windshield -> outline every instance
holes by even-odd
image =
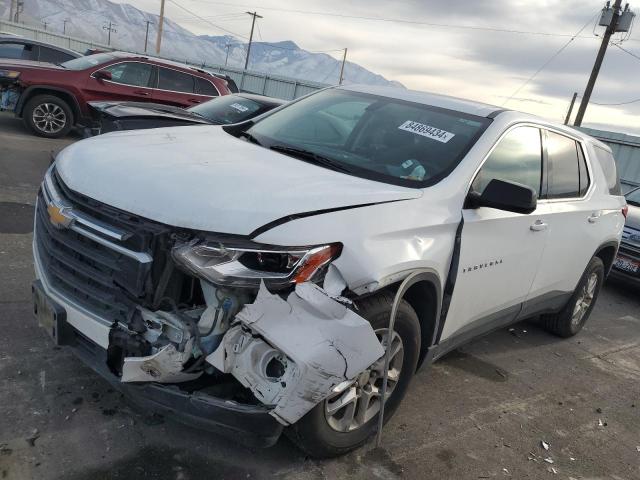
[[[490,123],[489,119],[446,109],[390,98],[338,89],[328,89],[308,97],[264,118],[246,132],[265,147],[284,151],[283,147],[287,148],[290,155],[305,159],[322,157],[355,175],[404,186],[422,187],[434,184],[452,171]],[[300,152],[306,155],[296,155],[294,149]]]
[[[640,207],[640,188],[638,188],[626,194],[626,200],[628,204]]]
[[[233,95],[226,95],[187,109],[198,114],[216,123],[223,124],[228,124],[241,122],[255,116],[258,111],[264,106],[256,101],[239,96]]]
[[[76,58],[59,64],[66,69],[73,70],[83,70],[91,67],[96,66],[116,58],[115,56],[107,53],[101,53],[97,54]]]

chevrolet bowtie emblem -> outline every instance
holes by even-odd
[[[47,210],[49,217],[51,223],[57,228],[67,228],[72,224],[72,219],[64,214],[64,208],[59,207],[52,204],[47,206]]]

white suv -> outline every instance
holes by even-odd
[[[38,197],[34,243],[35,268],[34,307],[40,321],[60,344],[65,344],[124,393],[152,409],[260,445],[272,445],[285,429],[305,451],[317,456],[337,455],[361,445],[375,429],[380,408],[385,346],[389,348],[387,419],[399,405],[419,363],[432,361],[472,338],[522,319],[540,315],[547,329],[563,337],[575,335],[587,320],[619,246],[626,212],[610,148],[575,130],[517,112],[453,98],[398,89],[353,86],[325,89],[241,125],[195,126],[112,133],[78,142],[62,151],[47,174]],[[389,336],[390,312],[401,281],[412,278],[398,296],[395,327]]]

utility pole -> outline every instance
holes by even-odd
[[[146,22],[146,28],[145,39],[144,50],[145,54],[147,52],[148,44],[149,25],[154,23],[148,20]]]
[[[576,117],[574,125],[577,126],[581,126],[594,86],[602,64],[611,36],[615,33],[621,10],[621,0],[615,0],[612,13],[611,20],[606,28],[601,45],[599,50],[589,79],[580,104]],[[608,2],[607,7],[610,6]]]
[[[42,24],[43,22],[43,26],[45,31],[47,30],[47,26],[49,22],[43,21]]]
[[[343,57],[341,68],[339,76],[339,84],[340,86],[343,82],[344,76],[344,71],[346,60],[347,52],[347,48],[344,48],[344,52]]]
[[[9,19],[10,21],[14,21],[15,10],[14,8],[15,0],[10,0],[10,6]]]
[[[254,30],[256,18],[264,18],[255,12],[245,12],[248,14],[252,16],[252,23],[249,41],[246,56],[244,69],[247,70],[249,62],[251,48]]]
[[[118,31],[114,28],[112,27],[117,26],[111,22],[110,20],[108,26],[106,25],[103,26],[103,29],[108,31],[108,44],[110,47],[111,38],[111,34],[112,32],[116,33]]]
[[[24,0],[16,0],[15,18],[14,19],[15,23],[19,23],[20,14],[23,12],[24,8]]]
[[[225,47],[226,47],[226,51],[225,66],[226,68],[228,61],[229,53],[229,49],[232,44],[226,44]]]
[[[67,34],[66,33],[66,24],[70,21],[68,18],[63,20],[63,35]]]
[[[166,0],[161,0],[161,7],[157,32],[156,47],[156,54],[159,55],[160,53],[162,37],[164,17],[165,1]]]
[[[577,97],[577,92],[574,92],[572,97],[568,111],[565,118],[564,125],[568,125],[569,123],[573,108],[574,108],[575,101]]]

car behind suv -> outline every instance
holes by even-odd
[[[578,131],[531,116],[469,101],[399,89],[345,86],[323,90],[248,122],[223,126],[197,126],[111,133],[78,142],[62,151],[46,176],[38,197],[34,241],[35,268],[34,303],[38,318],[59,344],[66,345],[120,390],[155,410],[262,445],[273,445],[284,428],[301,448],[315,456],[338,455],[363,444],[374,431],[383,399],[388,417],[397,409],[419,364],[432,361],[471,339],[524,318],[540,315],[546,328],[564,338],[578,333],[589,317],[617,251],[624,223],[624,205],[610,148]],[[396,313],[393,329],[389,327],[391,311]]]
[[[111,52],[77,58],[57,65],[37,63],[24,60],[0,60],[0,87],[14,89],[19,96],[15,109],[16,115],[23,118],[26,126],[38,135],[51,138],[65,136],[74,125],[88,126],[90,122],[87,102],[99,100],[119,100],[152,102],[185,107],[193,106],[220,95],[228,95],[230,91],[225,80],[203,70],[168,61],[119,52]]]

